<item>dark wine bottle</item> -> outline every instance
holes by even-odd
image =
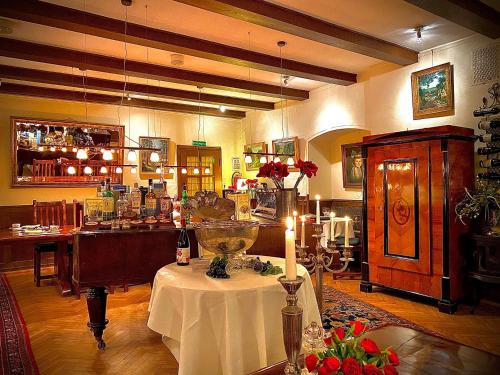
[[[483,108],[476,110],[473,111],[474,118],[475,117],[479,117],[487,115],[496,114],[500,113],[500,107],[496,106],[498,107],[487,108]]]
[[[500,119],[495,118],[495,119],[488,120],[484,119],[479,122],[478,124],[478,128],[481,129],[486,130],[491,129],[495,129],[500,127]]]
[[[480,162],[480,166],[484,168],[496,167],[500,167],[500,159],[488,159],[484,160],[481,160]]]
[[[178,266],[185,266],[189,265],[190,259],[190,244],[189,237],[187,231],[185,218],[181,218],[181,230],[178,238],[177,247],[177,251],[176,260]]]
[[[486,155],[500,153],[500,147],[480,147],[479,149],[478,147],[477,153],[480,155]]]
[[[478,178],[482,179],[493,180],[500,180],[500,173],[496,173],[491,172],[487,173],[478,173]]]
[[[482,142],[489,143],[493,142],[497,142],[500,141],[500,134],[483,134],[485,135],[481,135],[477,138]]]

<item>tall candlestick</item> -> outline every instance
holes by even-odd
[[[301,220],[302,224],[301,229],[301,245],[300,245],[303,249],[305,246],[305,221],[306,217],[305,216],[301,216]]]
[[[345,236],[344,247],[348,247],[349,245],[349,223],[350,219],[347,215],[345,218]]]
[[[335,235],[334,231],[335,225],[334,220],[335,216],[335,212],[331,211],[333,212],[330,212],[330,240],[333,241],[335,240]]]
[[[316,201],[316,224],[320,224],[320,195],[317,194],[315,197]]]
[[[296,266],[296,257],[295,242],[295,238],[293,230],[293,220],[291,217],[287,217],[287,229],[285,233],[285,258],[286,256],[285,263],[285,274],[287,280],[296,280],[297,275]]]
[[[297,239],[297,215],[298,215],[297,211],[293,211],[293,223],[294,241],[298,240]]]

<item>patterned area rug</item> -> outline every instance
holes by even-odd
[[[358,319],[368,326],[369,330],[375,329],[390,325],[400,326],[409,328],[435,336],[443,338],[441,334],[418,325],[414,323],[368,303],[362,301],[350,295],[328,286],[323,287],[324,302],[323,325],[324,329],[329,331],[333,328],[342,327],[347,328],[350,321]]]
[[[25,323],[14,295],[6,277],[4,274],[0,274],[0,373],[5,374],[28,375],[38,375],[39,373],[31,348],[28,332]]]

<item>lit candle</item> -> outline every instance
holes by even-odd
[[[298,215],[297,211],[293,211],[293,225],[294,239],[296,242],[297,238],[297,215]]]
[[[349,245],[349,223],[350,219],[347,215],[345,218],[345,236],[344,247],[348,247]]]
[[[335,216],[335,212],[331,211],[333,212],[330,212],[330,240],[333,241],[335,240],[335,236],[334,231],[335,225],[334,220]]]
[[[287,217],[286,223],[288,228],[285,233],[285,272],[287,280],[296,280],[296,260],[295,239],[294,241],[295,236],[293,230],[293,220],[291,217]]]
[[[302,224],[301,229],[301,245],[300,245],[303,249],[305,246],[305,216],[301,216],[301,220]]]
[[[315,197],[316,201],[316,224],[320,224],[320,195],[317,194]]]

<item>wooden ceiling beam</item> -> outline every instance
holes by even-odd
[[[322,20],[263,0],[175,0],[175,1],[262,26],[290,34],[364,55],[402,65],[408,65],[418,62],[418,53],[410,49],[340,26]]]
[[[6,38],[0,38],[0,56],[4,56],[26,60],[79,68],[83,70],[91,70],[124,75],[124,63],[123,59],[58,47]],[[281,97],[281,90],[279,86],[203,73],[137,61],[127,60],[126,65],[126,75],[138,77],[172,82],[189,85],[198,86],[230,91],[250,93],[263,96]],[[282,92],[283,99],[304,100],[309,98],[309,91],[283,87]]]
[[[126,93],[150,96],[151,97],[198,102],[228,106],[264,110],[274,110],[274,103],[249,99],[217,95],[196,92],[142,84],[127,82],[125,88]],[[5,65],[0,65],[0,78],[5,78],[31,82],[44,83],[63,86],[84,88],[83,77],[71,74],[16,67]],[[124,92],[124,82],[112,80],[96,78],[87,76],[85,80],[85,86],[89,89],[107,91],[119,93]]]
[[[407,2],[438,16],[452,22],[493,39],[500,38],[500,12],[484,3],[477,0],[404,0]]]
[[[140,24],[128,23],[125,31],[125,22],[121,20],[105,17],[99,15],[35,0],[0,0],[0,15],[6,17],[96,36],[154,48],[252,68],[279,73],[283,71],[278,57],[264,54],[192,37],[163,30],[146,27]],[[304,63],[287,59],[283,59],[284,74],[330,83],[345,85],[356,83],[356,74]]]
[[[0,94],[6,94],[55,99],[73,101],[95,103],[111,105],[119,105],[143,108],[155,110],[193,114],[199,114],[218,117],[237,119],[241,119],[245,117],[245,112],[241,111],[229,110],[222,112],[217,108],[208,107],[175,103],[134,98],[130,100],[124,100],[119,96],[100,94],[87,92],[66,90],[42,87],[5,82],[0,85]]]

